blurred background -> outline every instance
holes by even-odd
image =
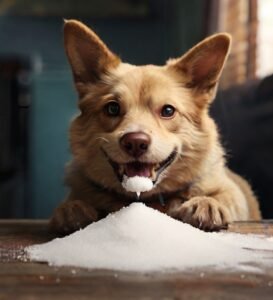
[[[264,218],[273,218],[273,75],[273,0],[107,0],[0,0],[0,218],[48,218],[53,210],[65,197],[66,189],[63,183],[65,163],[69,160],[68,129],[70,120],[77,111],[77,96],[73,87],[71,74],[63,49],[62,27],[64,18],[77,18],[93,28],[113,51],[125,61],[135,64],[164,64],[169,57],[177,57],[208,35],[216,32],[227,31],[233,35],[233,48],[222,78],[218,95],[211,109],[211,113],[219,125],[223,143],[226,149],[229,166],[250,181],[259,197]]]

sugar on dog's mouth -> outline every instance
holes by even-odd
[[[177,148],[175,148],[166,159],[159,163],[154,163],[142,162],[137,160],[135,161],[122,164],[117,163],[112,159],[103,148],[102,151],[105,155],[108,161],[112,167],[120,182],[122,182],[124,175],[128,177],[132,177],[137,176],[144,177],[148,178],[152,180],[155,185],[161,173],[168,167],[172,164],[175,159],[177,155]]]

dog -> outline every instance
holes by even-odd
[[[72,122],[70,130],[70,142],[73,158],[67,169],[66,183],[71,188],[67,199],[56,208],[50,222],[50,228],[60,234],[67,234],[82,228],[135,201],[140,201],[151,207],[159,210],[174,218],[206,231],[212,231],[224,228],[231,222],[239,220],[257,220],[261,218],[258,202],[248,183],[226,167],[225,154],[219,140],[219,135],[215,124],[209,115],[209,107],[214,98],[222,70],[230,50],[231,38],[227,33],[219,33],[206,38],[179,58],[168,60],[164,66],[147,65],[143,66],[136,66],[122,62],[92,30],[77,20],[66,20],[64,26],[64,43],[67,56],[72,70],[75,86],[79,96],[79,114]],[[153,188],[149,191],[141,193],[138,200],[135,193],[126,191],[121,183],[124,174],[128,177],[137,176],[150,178],[153,182]]]

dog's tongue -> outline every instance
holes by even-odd
[[[134,163],[129,163],[125,165],[125,174],[129,177],[139,176],[142,177],[151,177],[151,165],[143,163],[137,162],[132,162]]]

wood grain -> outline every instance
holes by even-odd
[[[55,236],[47,232],[47,221],[15,220],[10,221],[2,220],[0,224],[0,300],[7,299],[21,299],[28,300],[39,299],[66,300],[75,299],[140,299],[144,300],[153,299],[174,299],[179,300],[204,299],[225,299],[229,300],[246,299],[273,299],[273,270],[269,268],[263,273],[246,273],[216,272],[208,269],[196,270],[185,272],[169,274],[159,273],[145,274],[129,272],[120,272],[100,270],[88,270],[77,268],[61,268],[51,267],[46,264],[36,263],[22,261],[24,247],[28,245],[50,241]],[[263,234],[267,236],[273,236],[273,222],[268,220],[263,222],[240,222],[230,225],[228,230],[234,232]]]

